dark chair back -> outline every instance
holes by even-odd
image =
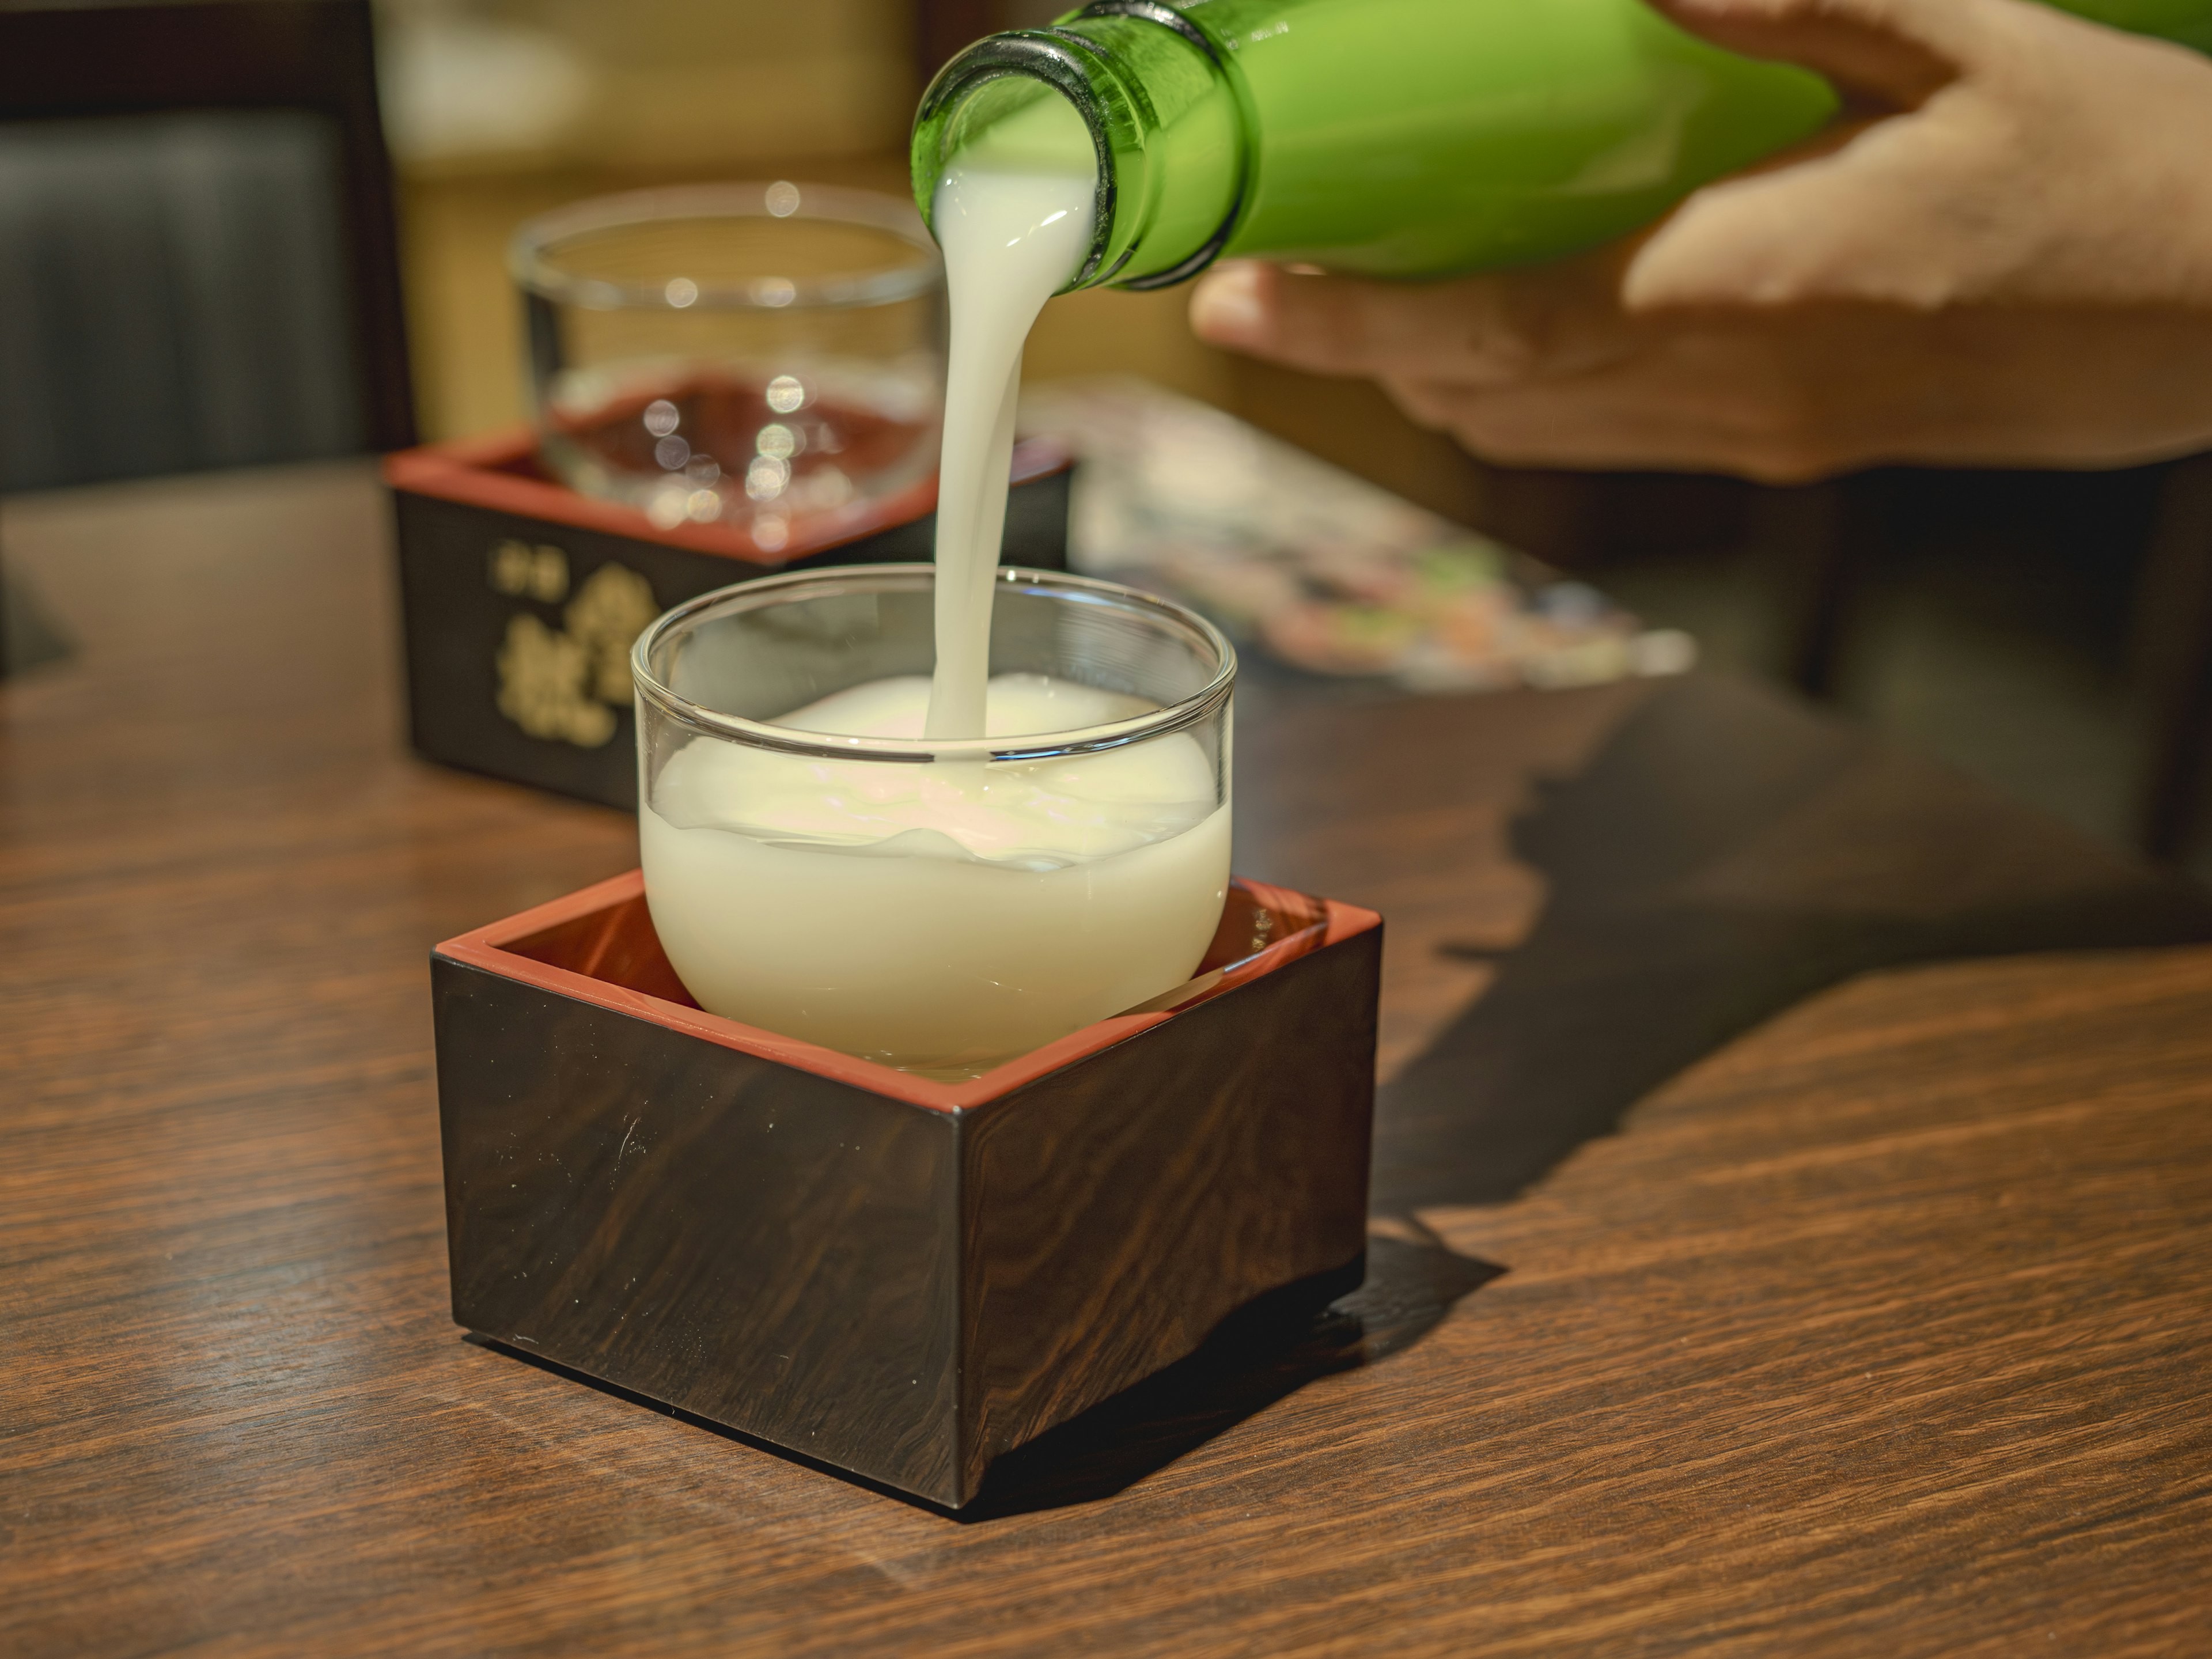
[[[378,115],[366,0],[203,0],[180,4],[0,7],[0,492],[406,447],[414,433],[387,161]]]

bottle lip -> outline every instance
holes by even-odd
[[[1124,202],[1115,137],[1119,125],[1124,146],[1141,157],[1162,127],[1142,83],[1127,79],[1111,49],[1073,27],[1090,20],[1127,18],[1165,28],[1200,54],[1232,88],[1238,82],[1224,49],[1199,24],[1162,0],[1093,0],[1053,26],[992,34],[962,51],[933,77],[918,108],[909,146],[915,202],[933,232],[935,190],[949,157],[942,153],[943,130],[959,105],[991,80],[1012,74],[1042,80],[1069,99],[1091,134],[1097,173],[1092,244],[1083,263],[1060,292],[1110,283],[1140,291],[1165,288],[1194,277],[1216,260],[1231,239],[1249,198],[1251,157],[1241,156],[1235,191],[1219,225],[1197,250],[1167,269],[1122,278],[1120,275],[1139,252],[1143,227],[1116,222]],[[1136,196],[1126,204],[1140,216],[1155,182],[1139,174]]]
[[[918,108],[911,141],[915,204],[933,234],[935,187],[948,158],[935,153],[937,131],[958,105],[989,82],[1012,74],[1044,81],[1066,97],[1084,121],[1092,141],[1097,172],[1091,248],[1063,292],[1109,281],[1133,251],[1133,245],[1109,269],[1103,269],[1112,236],[1118,192],[1112,145],[1093,73],[1077,54],[1103,58],[1091,43],[1052,30],[1018,30],[988,36],[963,50],[943,67],[929,83]]]

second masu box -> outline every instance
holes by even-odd
[[[667,964],[635,872],[438,945],[432,960],[453,1317],[470,1331],[836,1467],[950,1507],[970,1501],[994,1459],[1191,1352],[1231,1313],[1267,1294],[1325,1301],[1357,1285],[1364,1266],[1381,928],[1374,912],[1239,880],[1198,975],[1179,988],[963,1083],[933,1082],[702,1012]]]
[[[552,480],[536,462],[534,435],[520,431],[393,454],[384,464],[396,515],[411,744],[426,758],[618,807],[635,807],[637,786],[629,651],[638,633],[665,609],[747,577],[836,564],[928,560],[932,556],[936,481],[795,523],[777,547],[760,546],[750,532],[716,523],[657,527],[634,508],[580,495]],[[1048,570],[1066,569],[1069,458],[1049,442],[1018,445],[1005,538],[1006,562]]]

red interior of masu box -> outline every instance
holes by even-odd
[[[469,439],[430,445],[386,457],[385,478],[393,489],[775,568],[915,520],[934,510],[938,485],[934,472],[904,491],[880,498],[863,496],[837,509],[805,515],[790,525],[787,538],[771,550],[755,543],[749,529],[718,522],[657,527],[634,507],[581,494],[556,481],[538,459],[536,432],[526,426]],[[1048,439],[1030,438],[1015,446],[1012,477],[1017,485],[1060,471],[1071,463],[1066,448]]]
[[[647,905],[641,871],[634,871],[440,945],[439,954],[542,988],[660,1024],[703,1039],[919,1105],[949,1110],[980,1104],[1304,956],[1379,925],[1375,911],[1240,878],[1233,879],[1220,925],[1193,980],[1140,1007],[1095,1024],[964,1083],[939,1083],[702,1011],[685,990],[659,944]]]

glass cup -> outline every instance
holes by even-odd
[[[1059,708],[1082,724],[957,741],[837,734],[778,722],[839,693],[903,700],[907,715],[874,728],[921,731],[920,702],[933,664],[933,568],[899,563],[787,574],[721,589],[667,612],[639,638],[632,655],[640,738],[641,855],[650,914],[672,966],[702,1007],[751,1025],[933,1078],[964,1079],[1175,988],[1194,975],[1219,922],[1230,875],[1232,647],[1216,628],[1185,608],[1113,582],[1008,568],[1000,574],[990,635],[994,725],[1036,725]]]
[[[586,200],[526,222],[512,242],[508,264],[523,297],[542,459],[572,489],[635,506],[664,530],[688,522],[727,524],[775,552],[800,518],[858,516],[869,502],[913,487],[935,466],[943,380],[943,275],[938,252],[911,203],[876,193],[785,182],[671,187]]]

